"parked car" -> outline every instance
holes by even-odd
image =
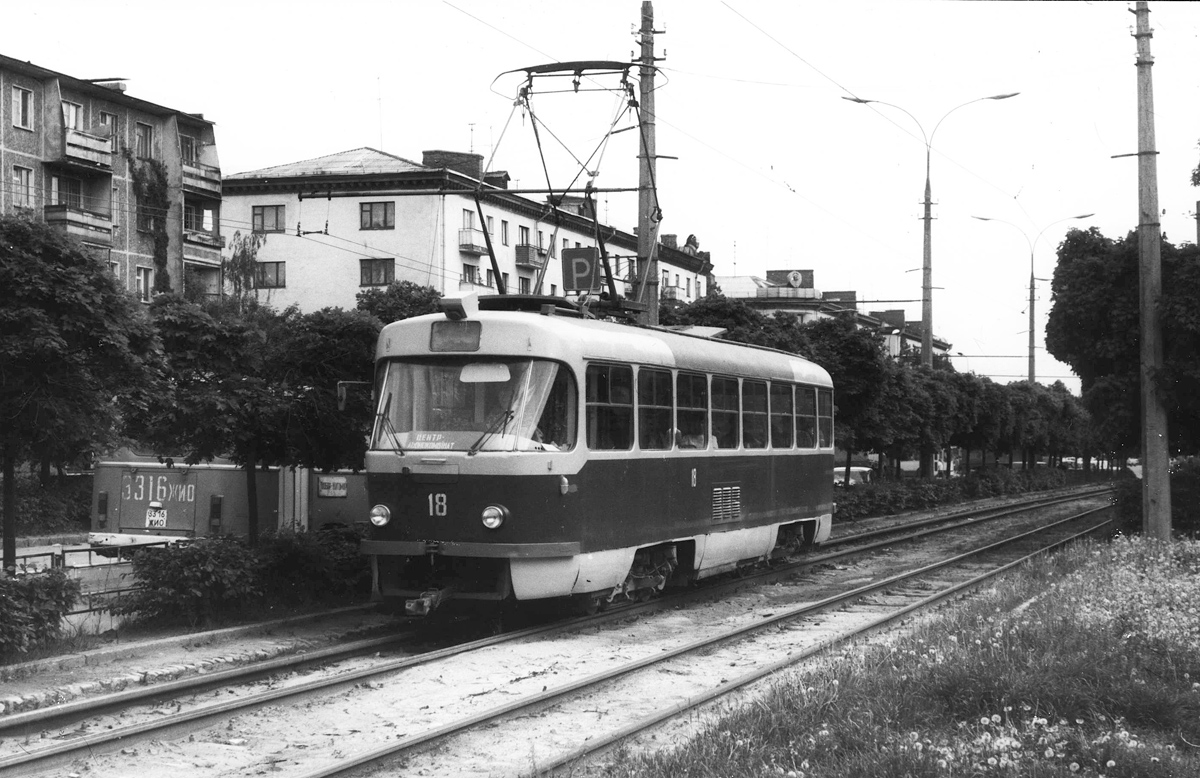
[[[870,483],[873,476],[873,472],[872,468],[863,466],[854,466],[850,468],[850,479],[848,485],[852,487],[856,485]],[[833,472],[834,486],[846,486],[846,467],[836,467]]]

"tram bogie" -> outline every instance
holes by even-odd
[[[597,603],[648,597],[672,583],[696,580],[775,558],[783,551],[827,539],[832,513],[832,387],[826,371],[794,355],[662,330],[563,315],[563,301],[524,312],[503,309],[512,299],[453,300],[439,314],[395,322],[382,331],[377,352],[377,418],[366,460],[373,527],[361,550],[373,557],[378,598],[411,604],[406,610],[419,616],[451,599],[534,600],[569,597]]]

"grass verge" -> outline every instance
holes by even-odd
[[[819,776],[937,778],[952,776],[1083,776],[1171,778],[1200,775],[1200,569],[1200,542],[1161,544],[1140,539],[1120,539],[1110,544],[1085,544],[1026,566],[987,592],[949,608],[901,636],[859,644],[843,654],[781,677],[764,696],[719,718],[695,738],[671,750],[652,753],[620,752],[602,774],[632,778],[671,776]]]

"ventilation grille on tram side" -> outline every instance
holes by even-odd
[[[714,522],[737,521],[740,517],[740,486],[719,486],[713,488],[712,499],[712,518]]]

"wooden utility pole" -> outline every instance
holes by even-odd
[[[1147,0],[1138,0],[1134,12],[1136,16],[1138,120],[1139,200],[1140,372],[1142,423],[1143,530],[1145,536],[1165,541],[1171,540],[1171,512],[1167,416],[1161,397],[1152,374],[1164,364],[1160,315],[1161,286],[1161,228],[1159,220],[1152,75],[1153,58],[1150,52],[1149,10]]]
[[[654,89],[655,72],[653,8],[651,0],[643,0],[641,7],[641,27],[639,33],[641,49],[639,76],[639,108],[640,118],[638,224],[638,257],[636,275],[640,282],[637,289],[638,301],[647,305],[646,310],[638,315],[642,324],[658,325],[659,283],[656,255],[657,224],[661,217],[657,204],[655,188],[656,159]]]

